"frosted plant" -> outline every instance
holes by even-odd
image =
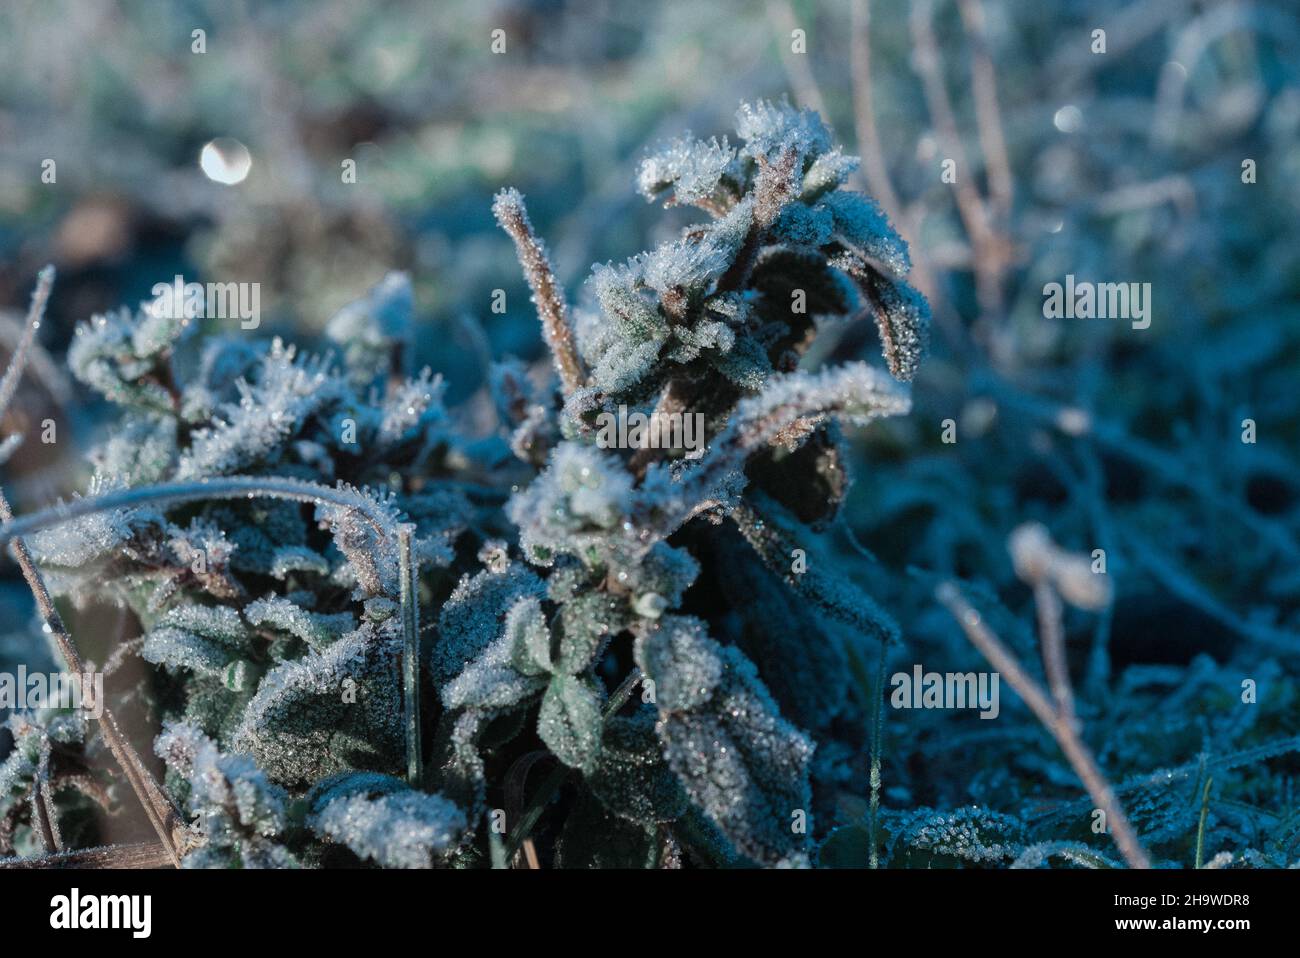
[[[507,503],[525,559],[546,574],[544,600],[535,585],[492,618],[475,646],[485,651],[446,686],[457,691],[505,668],[500,687],[537,704],[537,734],[553,755],[588,783],[596,801],[574,809],[587,828],[604,830],[628,863],[667,862],[684,847],[692,859],[797,866],[809,862],[815,739],[781,715],[788,708],[816,728],[849,708],[841,680],[847,643],[861,642],[828,621],[810,621],[776,599],[764,607],[784,614],[761,623],[691,587],[701,578],[726,581],[751,558],[775,594],[799,595],[853,628],[889,642],[898,629],[868,596],[815,561],[816,574],[791,573],[792,550],[813,548],[815,526],[831,522],[848,486],[843,477],[842,427],[907,412],[908,392],[894,379],[911,379],[923,348],[927,316],[922,299],[906,284],[907,248],[868,198],[838,190],[855,164],[833,149],[830,134],[814,114],[766,103],[741,107],[737,120],[740,150],[713,141],[677,140],[643,163],[638,184],[647,195],[700,206],[713,219],[620,266],[596,265],[588,285],[590,299],[573,312],[573,336],[549,334],[565,400],[560,439],[541,474]],[[702,417],[709,448],[697,459],[671,448],[606,449],[595,443],[594,420],[620,406]],[[815,317],[874,315],[891,376],[860,363],[813,373],[795,368],[818,332]],[[522,241],[513,224],[528,223],[517,192],[498,197],[498,217],[515,238],[544,323],[568,316],[529,228]],[[810,658],[840,665],[839,693],[821,715],[783,677],[783,667]],[[601,673],[643,684],[643,706],[628,717],[611,711]],[[776,699],[747,651],[758,656],[785,694]],[[581,860],[609,864],[611,851],[586,849]],[[640,758],[630,776],[628,748],[635,728]],[[580,854],[561,836],[560,859],[573,864]],[[677,821],[669,842],[656,825]]]
[[[402,588],[403,562],[431,576],[454,561],[457,541],[483,512],[462,492],[489,468],[447,428],[438,380],[427,370],[409,374],[412,298],[407,277],[392,273],[360,303],[344,309],[328,329],[345,344],[343,357],[302,355],[291,345],[215,337],[198,344],[187,323],[169,323],[148,305],[95,318],[80,328],[68,357],[75,376],[122,408],[121,428],[89,456],[95,470],[87,495],[38,517],[26,541],[54,593],[77,605],[108,602],[126,610],[122,622],[141,636],[134,649],[158,670],[158,685],[145,692],[149,707],[171,723],[158,743],[176,802],[195,817],[184,863],[281,866],[315,859],[313,850],[342,840],[331,829],[314,834],[294,813],[293,795],[337,773],[399,771],[412,745],[404,724],[403,663],[419,666],[418,619],[409,630],[401,611],[421,600]],[[399,549],[403,528],[412,532],[409,562]],[[423,807],[416,801],[402,820],[413,821]],[[34,774],[13,764],[15,783]],[[75,806],[76,798],[64,788],[58,802]]]
[[[110,602],[127,612],[115,657],[136,653],[155,670],[149,686],[117,694],[167,722],[156,743],[171,797],[188,821],[175,844],[189,866],[370,864],[404,867],[559,863],[563,866],[806,865],[815,859],[814,835],[850,750],[827,733],[838,723],[865,730],[868,721],[844,676],[866,641],[893,642],[899,629],[863,589],[837,573],[816,542],[847,496],[846,430],[905,413],[928,322],[924,302],[907,283],[907,247],[869,198],[841,188],[857,162],[839,152],[817,115],[763,102],[737,114],[738,141],[679,139],[645,161],[636,181],[646,196],[699,207],[710,219],[620,266],[596,264],[580,305],[570,308],[517,190],[499,193],[493,211],[517,248],[554,364],[558,391],[513,360],[494,365],[487,379],[499,423],[495,435],[466,435],[444,407],[439,377],[409,370],[414,302],[408,278],[394,272],[325,326],[334,352],[230,336],[200,336],[148,306],[94,318],[80,329],[68,359],[77,378],[122,409],[119,427],[89,456],[95,472],[86,496],[6,525],[6,536],[24,536],[55,592],[75,604]],[[621,407],[700,419],[703,447],[690,455],[669,443],[602,448],[594,422]],[[874,319],[888,371],[860,361],[815,370],[804,357],[827,319]],[[9,791],[31,806],[40,765],[39,734],[4,764]]]

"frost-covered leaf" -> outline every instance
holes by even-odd
[[[752,104],[744,102],[736,113],[736,133],[745,143],[743,154],[752,157],[771,158],[785,148],[794,147],[803,155],[827,153],[831,148],[830,134],[816,112],[808,109],[797,109],[786,103],[773,104],[769,101],[758,101]]]
[[[850,825],[838,828],[831,832],[819,847],[818,854],[818,866],[826,868],[866,869],[871,867],[871,839],[869,829],[861,825]]]
[[[523,600],[542,596],[543,583],[528,569],[516,563],[500,575],[486,571],[463,578],[443,607],[439,622],[439,639],[432,654],[433,679],[445,706],[452,709],[466,706],[499,708],[516,705],[546,687],[546,676],[539,674],[524,674],[515,665],[521,626],[527,631],[526,606],[512,620],[510,616]]]
[[[614,716],[606,722],[598,761],[585,777],[587,783],[610,813],[642,825],[651,825],[675,820],[683,815],[687,806],[687,799],[680,783],[664,759],[661,746],[655,733],[656,711],[646,705],[630,717]]]
[[[250,753],[272,779],[286,785],[314,781],[336,772],[351,769],[389,771],[403,760],[402,702],[399,660],[402,645],[395,622],[391,620],[378,625],[367,623],[322,651],[310,650],[303,658],[285,662],[266,674],[248,706],[233,739],[236,748]]]
[[[247,754],[223,754],[214,742],[192,725],[175,723],[165,726],[155,743],[155,750],[171,770],[189,782],[188,804],[198,818],[204,844],[183,859],[185,867],[248,867],[281,868],[298,864],[291,852],[276,841],[290,827],[288,793],[268,779]]]
[[[557,553],[567,553],[587,559],[597,559],[611,529],[619,528],[632,502],[632,478],[613,455],[582,444],[567,442],[557,447],[546,470],[526,489],[516,494],[507,506],[507,514],[520,528],[522,546],[534,562],[548,563]]]
[[[922,808],[901,815],[890,826],[893,864],[905,867],[961,867],[967,863],[975,866],[1008,863],[1019,855],[1025,840],[1024,823],[1013,816],[975,807],[963,807],[950,812]]]
[[[363,297],[339,310],[326,325],[326,335],[341,346],[350,375],[360,382],[367,383],[377,376],[400,367],[401,353],[411,342],[414,299],[410,276],[401,272],[390,272]]]
[[[558,867],[572,869],[620,869],[653,867],[655,854],[654,832],[646,827],[613,815],[591,796],[583,794],[567,817],[558,842],[556,861]]]
[[[555,674],[551,678],[542,701],[538,721],[538,734],[550,750],[565,764],[577,768],[589,768],[600,752],[602,725],[600,699],[588,680],[569,675]]]
[[[194,431],[188,449],[180,456],[175,478],[183,479],[239,473],[273,462],[288,439],[304,428],[305,420],[339,398],[343,390],[342,382],[318,359],[297,360],[295,347],[285,345],[277,339],[259,368],[254,382],[238,381],[239,400],[222,405],[210,424]]]
[[[398,780],[390,777],[350,775],[345,781],[336,781],[315,800],[309,822],[312,829],[326,838],[344,844],[361,858],[371,860],[384,867],[405,868],[428,868],[437,856],[456,846],[467,827],[466,815],[454,803],[439,795],[412,790]]]
[[[540,603],[537,598],[529,596],[518,600],[511,608],[506,620],[505,633],[509,639],[512,651],[511,663],[516,670],[524,675],[535,676],[549,675],[553,668],[551,649],[551,634]]]
[[[637,177],[638,187],[647,200],[652,200],[663,191],[671,188],[675,199],[681,203],[692,203],[707,198],[716,190],[721,179],[735,159],[735,152],[729,147],[725,138],[720,142],[715,138],[709,141],[695,140],[688,134],[674,140],[642,161]]]
[[[356,628],[357,624],[353,615],[348,612],[332,614],[317,613],[300,607],[283,597],[271,595],[251,602],[245,609],[244,613],[250,625],[265,626],[289,633],[304,641],[314,648],[323,648]]]
[[[722,647],[705,635],[701,622],[668,616],[637,639],[636,661],[655,684],[660,717],[656,728],[667,760],[693,802],[706,812],[740,853],[762,864],[795,866],[807,863],[806,835],[793,827],[800,818],[811,819],[811,793],[808,774],[814,743],[782,718],[752,663],[736,649]]]
[[[833,219],[833,229],[839,238],[861,253],[883,265],[898,277],[906,276],[911,266],[907,244],[897,233],[876,201],[864,194],[850,191],[838,190],[827,194],[817,208],[826,210]]]

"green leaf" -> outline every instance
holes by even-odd
[[[519,599],[511,608],[504,627],[512,648],[511,663],[516,670],[526,676],[541,676],[549,674],[554,668],[551,658],[551,636],[539,600],[532,596]]]
[[[809,769],[814,745],[805,735],[781,717],[754,664],[734,647],[724,647],[706,636],[701,622],[683,617],[665,616],[657,627],[637,639],[636,661],[656,684],[660,718],[656,728],[668,763],[693,801],[710,816],[739,853],[763,865],[807,865],[806,836],[811,830]]]
[[[651,825],[675,820],[685,813],[689,803],[680,783],[665,761],[655,731],[656,711],[646,705],[631,717],[615,716],[606,723],[600,756],[595,766],[587,775],[587,783],[608,811],[617,816],[642,825]]]
[[[597,657],[611,635],[623,628],[627,620],[626,604],[618,598],[603,592],[595,592],[580,596],[564,604],[561,613],[561,633],[555,671],[568,675],[577,675],[589,667]]]
[[[602,724],[600,705],[596,692],[586,680],[557,673],[552,678],[543,699],[538,718],[538,732],[543,741],[560,760],[571,767],[589,768],[600,752]]]

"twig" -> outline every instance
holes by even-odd
[[[154,842],[117,845],[67,851],[37,858],[14,858],[0,859],[0,870],[32,870],[62,868],[130,869],[163,868],[172,862],[163,844]]]
[[[53,804],[53,788],[50,780],[51,744],[47,734],[42,734],[39,761],[33,788],[31,806],[33,823],[40,837],[43,850],[47,852],[58,852],[64,849],[56,811]]]
[[[902,207],[890,180],[876,121],[871,73],[870,34],[870,0],[853,0],[851,11],[851,71],[855,123],[865,178],[869,189],[880,202],[887,215],[897,224],[902,225]]]
[[[915,283],[931,302],[938,325],[954,347],[959,346],[963,337],[960,323],[952,313],[931,266],[931,253],[915,241],[920,234],[920,217],[908,215],[893,187],[878,130],[874,104],[874,87],[871,72],[870,31],[870,0],[853,0],[851,9],[850,44],[852,90],[854,120],[867,188],[881,204],[883,210],[910,245]]]
[[[913,0],[910,19],[915,51],[914,63],[922,81],[923,92],[943,150],[956,164],[955,200],[974,253],[974,275],[980,311],[980,328],[984,330],[986,341],[992,321],[1002,314],[1005,304],[1001,276],[1009,263],[1010,244],[993,230],[988,209],[977,188],[958,127],[953,106],[945,85],[941,54],[932,29],[932,5],[930,0]]]
[[[878,826],[881,785],[881,775],[884,714],[883,699],[887,658],[887,643],[882,639],[880,643],[880,652],[873,703],[873,719],[871,733],[871,760],[869,777],[870,791],[870,799],[868,819],[868,827],[870,847],[869,864],[871,869],[879,869]]]
[[[46,265],[38,275],[37,284],[33,292],[22,335],[14,349],[4,376],[0,381],[0,420],[2,420],[27,363],[28,355],[31,349],[51,292],[55,271],[53,265]]]
[[[1073,724],[1074,716],[1073,696],[1069,678],[1062,622],[1063,611],[1061,601],[1051,583],[1045,578],[1034,583],[1034,593],[1045,671],[1058,713]]]
[[[184,827],[180,814],[146,769],[135,750],[121,733],[111,712],[104,703],[97,703],[101,708],[99,724],[106,743],[143,807],[173,864],[179,867],[180,862],[175,837]],[[81,658],[54,604],[44,580],[33,560],[25,542],[13,529],[15,522],[8,501],[0,490],[0,544],[12,541],[12,551],[36,602],[41,618],[58,647],[67,667],[79,682],[85,671]],[[0,418],[12,396],[22,372],[30,345],[43,314],[53,278],[53,268],[47,267],[41,274],[27,319],[29,333],[20,343],[0,384]],[[81,688],[83,703],[94,691]],[[53,835],[58,826],[51,822],[48,827]],[[46,807],[35,816],[51,812],[50,806]]]
[[[998,98],[995,70],[987,47],[984,24],[984,13],[980,0],[958,0],[959,11],[971,46],[971,64],[972,86],[978,133],[987,168],[990,203],[998,220],[1004,227],[1011,210],[1013,195],[1013,183]]]
[[[1206,782],[1203,792],[1197,832],[1195,855],[1195,869],[1201,869],[1203,865],[1204,833],[1209,809],[1209,797],[1214,778],[1210,777]]]
[[[551,352],[565,395],[571,394],[584,385],[587,376],[584,365],[577,351],[573,334],[568,321],[565,301],[557,283],[543,243],[537,237],[528,216],[523,196],[516,189],[505,189],[495,196],[492,210],[498,222],[514,241],[518,258],[532,293],[532,298],[542,325],[543,336]]]
[[[971,642],[1009,683],[1039,720],[1051,733],[1085,786],[1094,804],[1103,811],[1117,846],[1131,868],[1146,869],[1151,868],[1151,861],[1132,828],[1111,785],[1100,771],[1091,752],[1080,736],[1072,717],[1055,708],[1042,688],[1024,669],[1014,655],[988,627],[979,613],[965,599],[953,583],[944,581],[936,590],[936,597],[956,619]]]

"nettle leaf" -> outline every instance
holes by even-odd
[[[445,712],[440,718],[432,751],[433,758],[428,778],[437,785],[439,793],[445,795],[466,811],[467,821],[476,823],[485,810],[486,783],[485,766],[480,750],[480,741],[487,729],[491,713],[473,708],[457,712]]]
[[[178,453],[176,419],[150,414],[128,416],[115,432],[89,454],[88,458],[100,476],[127,479],[134,485],[142,485],[162,480],[173,466]]]
[[[574,676],[558,674],[552,676],[543,698],[538,720],[538,734],[546,745],[562,762],[572,767],[585,769],[591,766],[600,752],[602,725],[600,698],[590,681]]]
[[[246,709],[234,739],[235,748],[249,753],[274,780],[286,785],[309,783],[336,772],[353,769],[384,771],[399,767],[404,757],[401,680],[399,664],[402,642],[396,623],[390,620],[378,625],[369,622],[320,651],[310,650],[303,658],[285,662],[266,674]]]
[[[909,381],[914,378],[928,345],[931,316],[929,304],[919,292],[903,280],[888,278],[873,270],[864,278],[854,275],[871,305],[882,345],[882,353],[893,376],[900,381]]]
[[[783,715],[807,729],[821,731],[827,728],[846,705],[851,676],[844,644],[837,629],[820,609],[766,568],[741,537],[731,532],[711,538],[711,569],[716,572],[710,582],[725,597],[731,612],[719,626],[719,638],[730,640],[757,664],[771,693],[779,704]],[[790,558],[787,554],[785,569],[789,569]]]
[[[881,641],[896,642],[899,635],[898,625],[874,600],[855,584],[837,572],[834,563],[811,548],[814,538],[810,532],[800,533],[799,522],[771,498],[755,490],[747,494],[747,501],[732,512],[732,518],[741,534],[768,568],[820,611],[857,630]],[[807,568],[799,574],[792,570],[791,557],[798,548],[808,553]]]
[[[189,782],[188,804],[195,815],[204,841],[201,847],[187,854],[182,863],[191,868],[224,867],[294,867],[297,859],[273,839],[285,835],[290,825],[289,795],[263,772],[247,754],[223,754],[214,742],[195,727],[184,723],[167,724],[155,742],[155,750],[171,770]]]
[[[318,785],[308,825],[321,836],[345,845],[361,858],[371,860],[384,867],[405,868],[428,868],[440,855],[457,847],[468,826],[466,814],[451,801],[439,795],[413,790],[399,780],[389,776],[348,773]]]
[[[318,359],[299,360],[294,347],[285,345],[277,338],[259,368],[255,382],[238,381],[239,401],[223,404],[209,425],[195,430],[188,448],[180,457],[175,475],[180,479],[233,474],[272,461],[281,451],[286,441],[302,429],[307,418],[344,395],[343,383]]]
[[[250,632],[237,610],[229,607],[189,604],[169,609],[145,635],[141,654],[146,661],[223,678],[229,688],[243,690],[254,673],[253,667],[246,661],[251,652],[248,642]]]
[[[559,619],[560,631],[558,652],[553,671],[569,675],[577,675],[591,666],[606,646],[612,636],[630,622],[627,604],[622,598],[602,592],[591,592],[573,598],[562,605]]]
[[[950,812],[924,808],[889,816],[888,823],[891,851],[891,864],[901,867],[975,867],[1009,863],[1018,857],[1027,841],[1025,824],[1015,816],[973,807],[963,807]]]
[[[737,134],[745,143],[743,154],[756,158],[761,157],[769,159],[792,145],[802,154],[820,154],[831,150],[830,134],[817,112],[809,109],[797,109],[784,102],[775,104],[769,101],[758,101],[752,104],[742,103],[735,116]]]
[[[833,228],[843,240],[860,252],[884,265],[897,276],[906,276],[911,266],[907,244],[895,230],[877,202],[865,194],[849,191],[837,190],[826,195],[819,206],[833,217]]]
[[[329,574],[329,563],[325,557],[305,546],[281,546],[272,553],[268,574],[277,579],[285,580],[291,572],[310,572],[321,576]]]
[[[586,782],[608,811],[617,816],[645,826],[676,820],[685,813],[689,802],[681,784],[665,760],[655,729],[657,714],[653,707],[644,706],[631,717],[615,716],[606,722],[599,759],[586,776]]]
[[[709,141],[695,140],[688,134],[674,140],[642,161],[637,177],[638,187],[647,200],[652,200],[666,190],[672,189],[674,199],[680,203],[692,203],[709,197],[717,188],[723,176],[735,160],[735,151],[729,148],[725,136],[720,144],[716,138]]]
[[[705,635],[702,623],[688,618],[668,616],[639,636],[636,645],[637,662],[654,683],[660,716],[657,729],[667,761],[691,798],[718,826],[739,853],[761,864],[795,866],[808,864],[806,832],[795,828],[801,819],[810,833],[811,789],[808,776],[814,745],[805,735],[781,718],[754,665],[736,649],[723,647]]]
[[[163,383],[170,380],[169,361],[171,346],[193,328],[186,320],[172,320],[145,308],[134,314],[125,308],[96,316],[88,322],[78,325],[68,351],[68,366],[76,378],[114,403],[169,413],[174,409],[173,395]]]
[[[609,552],[611,531],[621,529],[632,501],[632,478],[615,456],[593,447],[573,442],[564,442],[557,447],[546,470],[525,489],[515,494],[507,505],[508,516],[520,529],[521,544],[531,561],[547,566],[557,554],[574,555],[589,563],[600,561]]]
[[[512,651],[511,663],[516,670],[526,676],[537,676],[548,675],[553,669],[551,650],[551,635],[539,599],[529,596],[518,600],[511,608],[506,620],[505,631]]]
[[[521,672],[515,665],[521,628],[528,632],[527,612],[521,609],[511,621],[510,614],[521,600],[543,596],[544,584],[524,566],[513,563],[503,574],[486,571],[462,579],[444,606],[439,621],[439,639],[434,648],[431,665],[435,684],[446,708],[499,708],[517,705],[547,687],[544,674]]]
[[[503,632],[466,665],[458,675],[442,686],[441,698],[445,708],[456,709],[465,707],[484,708],[506,708],[515,706],[528,700],[547,686],[547,677],[521,674],[515,667],[515,636],[509,632]]]
[[[323,614],[304,609],[283,597],[271,595],[251,602],[245,608],[244,613],[249,623],[254,626],[263,625],[292,634],[314,648],[323,648],[355,629],[357,625],[355,618],[350,612]]]
[[[342,347],[344,359],[351,377],[365,384],[394,368],[400,368],[401,351],[411,343],[414,296],[409,274],[391,271],[363,297],[345,306],[328,321],[325,330],[326,335]]]
[[[835,829],[820,846],[818,852],[818,866],[830,868],[863,869],[871,867],[871,841],[869,829],[860,825],[850,825]]]

